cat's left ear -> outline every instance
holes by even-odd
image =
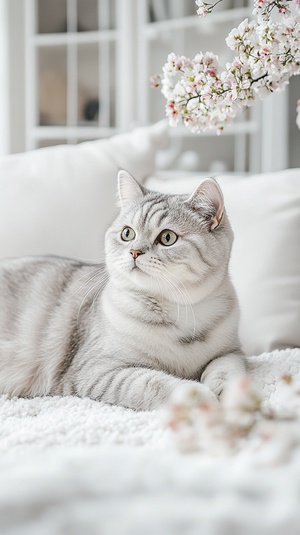
[[[140,197],[144,195],[142,187],[138,183],[128,172],[124,170],[120,170],[118,174],[118,199],[119,203],[122,208],[127,204],[131,203],[135,201]]]
[[[188,200],[184,202],[191,204],[194,209],[206,215],[211,230],[216,229],[220,224],[222,220],[224,212],[224,198],[221,189],[216,180],[212,178],[208,178],[203,181],[196,189]]]

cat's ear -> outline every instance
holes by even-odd
[[[128,172],[124,170],[120,170],[118,174],[118,203],[122,209],[126,204],[132,203],[138,199],[138,198],[143,196],[143,191],[141,187],[138,183]]]
[[[212,178],[208,178],[203,181],[196,189],[188,200],[185,202],[190,204],[195,210],[197,210],[206,216],[210,229],[213,230],[219,226],[222,220],[224,212],[224,198],[221,189],[216,180]]]

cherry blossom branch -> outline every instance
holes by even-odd
[[[300,0],[254,0],[254,20],[250,21],[246,19],[230,32],[226,40],[227,47],[236,52],[236,57],[222,68],[216,55],[211,52],[199,53],[192,59],[170,53],[163,69],[163,74],[152,77],[151,82],[154,87],[161,86],[162,93],[166,99],[166,114],[172,127],[183,123],[196,133],[214,127],[220,134],[226,125],[230,123],[239,111],[274,92],[285,89],[291,76],[300,74]],[[208,15],[221,0],[211,5],[200,0],[196,0],[198,16]],[[275,22],[271,17],[275,9],[280,15],[280,20]]]

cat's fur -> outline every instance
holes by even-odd
[[[137,409],[149,409],[157,407],[179,386],[188,380],[193,382],[203,401],[212,401],[222,390],[225,383],[235,375],[244,373],[245,369],[237,333],[238,311],[235,293],[227,273],[233,235],[224,209],[222,193],[214,179],[205,180],[191,197],[151,192],[139,186],[129,174],[122,170],[119,174],[119,190],[120,214],[106,233],[106,265],[89,265],[78,261],[56,257],[36,257],[1,261],[0,269],[0,393],[12,396],[77,395]],[[156,239],[163,229],[173,230],[179,237],[173,245],[163,245]],[[137,233],[132,241],[122,241],[121,232],[127,225]],[[133,249],[142,253],[134,259]]]

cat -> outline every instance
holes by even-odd
[[[160,407],[180,385],[192,385],[203,403],[215,403],[227,383],[236,376],[245,374],[245,364],[238,337],[238,303],[228,273],[228,266],[233,238],[232,230],[225,211],[222,191],[214,179],[205,179],[191,195],[169,195],[148,191],[123,169],[118,175],[119,214],[105,234],[105,263],[96,265],[54,256],[5,259],[0,262],[0,394],[28,397],[51,395],[75,395],[139,410],[148,410]]]

